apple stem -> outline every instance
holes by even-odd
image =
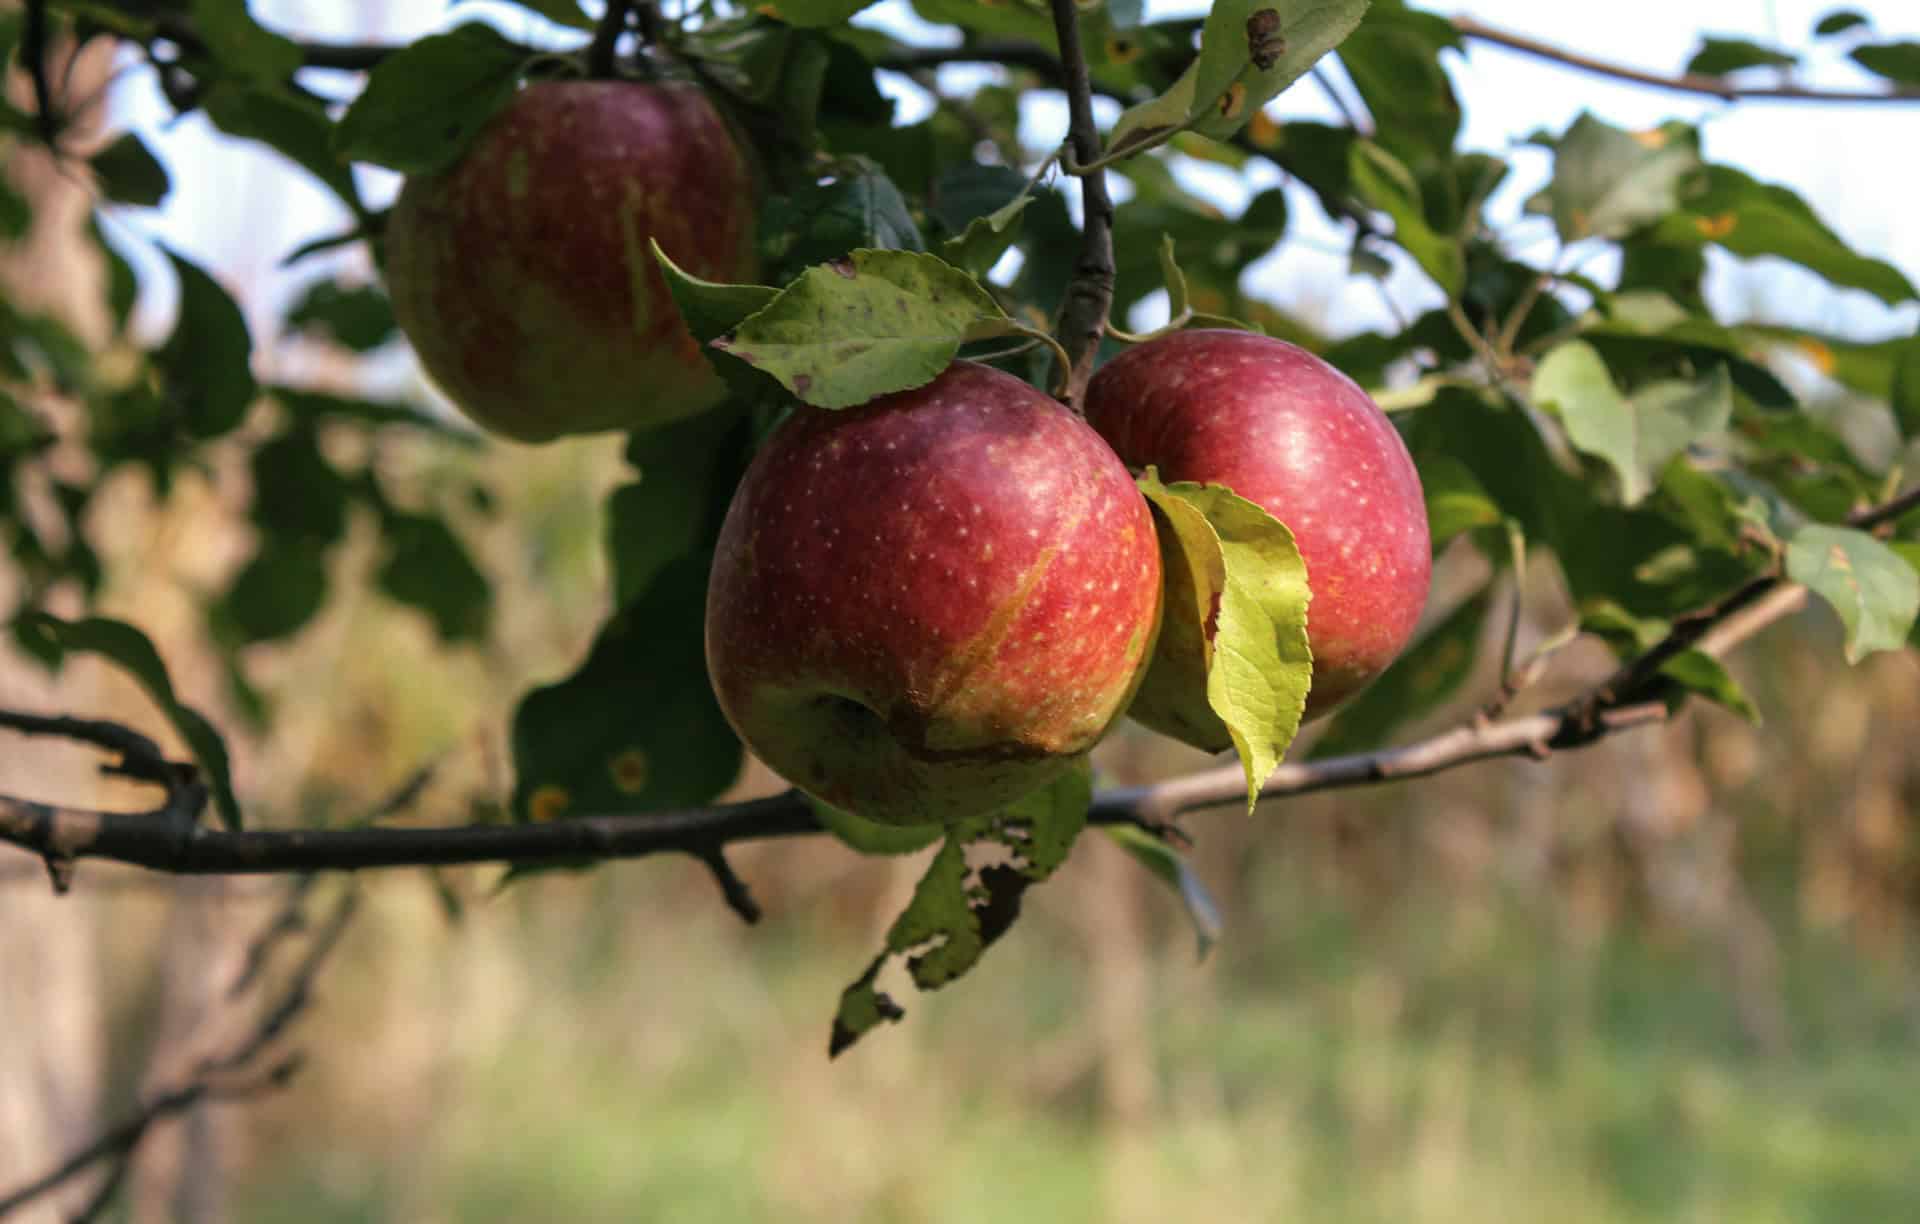
[[[621,34],[625,32],[636,7],[635,0],[607,0],[604,12],[585,51],[585,59],[588,75],[594,79],[613,79],[617,74],[617,45]]]
[[[1079,412],[1109,318],[1116,276],[1113,246],[1114,207],[1103,171],[1097,169],[1080,176],[1084,218],[1082,246],[1072,279],[1061,307],[1056,331],[1070,361],[1062,400]],[[1070,119],[1069,136],[1074,161],[1084,165],[1096,162],[1101,152],[1099,134],[1093,117],[1089,69],[1081,43],[1076,0],[1051,0]]]

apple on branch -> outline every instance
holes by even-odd
[[[701,90],[689,84],[578,80],[536,82],[521,89],[450,170],[407,179],[387,225],[386,275],[397,320],[433,381],[477,424],[512,438],[536,443],[569,434],[652,426],[700,412],[721,399],[723,387],[684,326],[648,247],[652,238],[691,274],[728,282],[753,279],[756,191],[746,156]]]
[[[1150,510],[1123,464],[1090,427],[1051,398],[1009,374],[962,360],[925,385],[835,413],[803,406],[761,447],[735,493],[718,540],[707,603],[706,657],[722,710],[748,746],[772,768],[819,799],[873,821],[894,825],[949,824],[996,810],[1053,779],[1095,744],[1122,714],[1144,673],[1158,628],[1161,598],[1160,558]]]
[[[1203,329],[1170,333],[1127,349],[1095,372],[1086,395],[1087,418],[1130,467],[1157,467],[1162,480],[1224,485],[1289,526],[1306,566],[1311,595],[1307,618],[1314,673],[1304,716],[1323,716],[1382,672],[1405,647],[1424,608],[1431,578],[1431,549],[1422,487],[1407,448],[1386,416],[1358,385],[1323,360],[1294,345],[1254,333]],[[1203,626],[1168,627],[1133,712],[1150,726],[1212,751],[1230,746],[1227,730],[1209,708],[1203,656],[1178,644],[1199,642]]]

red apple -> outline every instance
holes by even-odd
[[[1298,346],[1252,333],[1220,330],[1173,332],[1125,350],[1095,373],[1086,396],[1087,418],[1129,466],[1157,466],[1162,480],[1222,484],[1266,509],[1291,528],[1307,568],[1312,595],[1307,617],[1314,675],[1305,716],[1322,716],[1380,674],[1408,643],[1430,590],[1431,552],[1423,490],[1406,446],[1385,415],[1358,385],[1335,368]],[[1174,652],[1178,641],[1198,642],[1198,627],[1168,628],[1137,705],[1150,725],[1214,751],[1231,743],[1207,704],[1204,669],[1197,651]]]
[[[721,708],[748,747],[791,782],[834,806],[887,825],[947,824],[996,809],[1049,781],[1095,744],[1123,712],[1143,672],[1159,625],[1160,560],[1150,511],[1125,467],[1086,423],[1025,382],[986,366],[958,361],[929,384],[836,413],[804,407],[776,430],[747,468],[717,540],[707,607],[706,658]]]
[[[754,278],[755,190],[746,157],[705,95],[692,85],[594,81],[547,81],[526,86],[488,123],[465,156],[447,171],[406,181],[386,230],[386,274],[396,318],[429,375],[470,418],[488,429],[528,442],[569,434],[649,426],[699,412],[719,401],[723,387],[683,324],[647,245],[654,238],[678,264],[697,276],[733,282]]]

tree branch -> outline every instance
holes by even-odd
[[[1075,272],[1060,311],[1057,333],[1072,365],[1065,373],[1065,401],[1079,412],[1109,318],[1116,276],[1112,233],[1115,211],[1103,171],[1095,170],[1080,177],[1084,217],[1081,250]],[[1092,112],[1089,71],[1081,43],[1075,0],[1051,0],[1070,121],[1069,138],[1075,162],[1091,164],[1100,156],[1100,137]]]
[[[615,78],[617,69],[616,54],[619,38],[625,31],[634,8],[634,0],[606,0],[605,8],[585,52],[585,61],[588,75],[595,79],[605,80]]]
[[[1855,103],[1920,102],[1920,90],[1907,88],[1883,90],[1833,90],[1791,85],[1749,87],[1734,85],[1722,77],[1693,73],[1666,75],[1602,60],[1489,25],[1464,14],[1451,19],[1455,28],[1463,37],[1508,48],[1558,65],[1625,82],[1671,91],[1716,97],[1724,101],[1785,101]]]
[[[205,1102],[243,1100],[284,1085],[299,1068],[299,1054],[268,1058],[276,1043],[306,1009],[320,971],[341,938],[356,909],[357,893],[350,891],[343,895],[280,993],[262,1008],[245,1031],[222,1051],[202,1057],[182,1083],[151,1095],[134,1113],[70,1155],[52,1170],[0,1196],[0,1218],[54,1191],[96,1165],[109,1161],[107,1173],[72,1218],[76,1223],[98,1219],[115,1197],[141,1141],[156,1125],[183,1114]],[[299,911],[307,892],[303,886],[291,893],[286,910],[256,936],[255,949],[260,954],[289,930],[302,926]],[[253,979],[248,975],[235,985],[234,996],[242,995]]]

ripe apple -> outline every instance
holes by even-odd
[[[536,443],[567,434],[649,426],[692,414],[717,403],[723,388],[683,324],[648,247],[652,237],[689,273],[725,282],[753,279],[756,195],[747,159],[705,94],[689,84],[546,80],[526,86],[490,121],[461,160],[445,171],[406,180],[386,230],[386,275],[397,321],[431,377],[474,422],[509,437]]]
[[[1306,565],[1312,595],[1307,617],[1314,672],[1305,717],[1324,715],[1383,671],[1407,644],[1430,591],[1431,549],[1422,487],[1407,448],[1385,415],[1357,384],[1329,364],[1293,344],[1247,332],[1202,329],[1175,332],[1132,347],[1105,364],[1089,382],[1086,417],[1131,467],[1157,466],[1162,480],[1220,484],[1271,512],[1291,529]],[[1212,751],[1230,746],[1224,727],[1208,707],[1198,626],[1168,627],[1136,706],[1136,715],[1153,727]]]
[[[927,384],[836,413],[802,407],[771,435],[742,478],[719,533],[708,596],[705,652],[720,706],[745,743],[775,771],[829,804],[886,825],[947,824],[996,809],[1050,780],[1095,744],[1123,712],[1145,670],[1158,626],[1161,596],[1160,559],[1150,510],[1122,463],[1090,427],[1049,397],[1009,374],[963,360]]]

